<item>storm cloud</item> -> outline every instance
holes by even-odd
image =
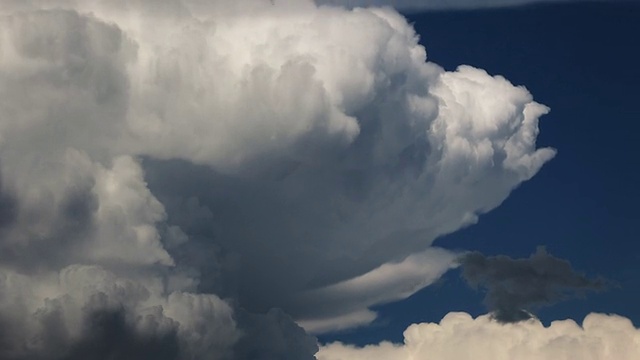
[[[429,60],[412,27],[392,9],[319,7],[311,1],[63,1],[3,1],[0,10],[0,319],[0,340],[9,358],[81,357],[89,347],[108,346],[119,357],[135,356],[142,345],[179,359],[310,358],[316,350],[314,339],[298,326],[317,332],[366,324],[377,317],[371,306],[405,298],[428,285],[456,265],[457,253],[430,246],[436,238],[477,222],[479,215],[496,207],[521,183],[531,178],[556,153],[552,148],[537,149],[538,119],[548,111],[523,87],[467,65],[449,73]],[[273,337],[268,341],[256,335],[265,331]]]
[[[609,285],[608,281],[602,278],[591,279],[573,269],[569,262],[550,255],[544,247],[540,247],[527,259],[514,259],[504,255],[492,256],[486,256],[478,252],[473,252],[466,254],[459,259],[464,279],[473,287],[479,287],[486,290],[485,302],[495,319],[502,323],[516,322],[533,318],[531,311],[536,307],[547,305],[591,291],[603,290]]]

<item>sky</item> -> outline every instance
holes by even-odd
[[[387,2],[400,8],[353,7],[353,2],[270,1],[252,0],[24,1],[2,0],[0,8],[0,359],[410,359],[478,359],[478,353],[491,359],[637,359],[640,355],[640,277],[637,219],[638,177],[634,171],[638,55],[632,50],[640,13],[638,2],[521,1],[469,2],[463,1]]]

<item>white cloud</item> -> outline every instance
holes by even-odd
[[[129,327],[182,338],[188,352],[227,354],[241,330],[231,325],[237,310],[263,313],[274,307],[325,330],[371,321],[369,306],[402,298],[429,284],[452,265],[454,254],[429,248],[435,238],[476,222],[478,215],[499,205],[517,185],[533,176],[555,151],[535,148],[539,117],[547,111],[525,89],[468,66],[451,73],[426,60],[426,53],[406,19],[390,9],[317,8],[311,1],[221,1],[4,1],[0,9],[0,204],[7,219],[0,222],[0,271],[7,296],[0,299],[0,308],[23,337],[43,337],[42,319],[28,314],[50,314],[69,324],[69,341],[83,326],[94,325],[87,311],[123,307]],[[301,335],[285,325],[289,319],[279,314],[247,320],[247,327],[276,321],[287,334]],[[69,283],[84,284],[90,273],[102,280],[78,290]],[[209,333],[195,317],[208,319]],[[222,339],[209,349],[206,344],[210,338]],[[76,280],[60,283],[73,273]],[[320,306],[319,297],[331,300]],[[34,347],[46,352],[47,344]]]
[[[629,319],[619,316],[592,313],[585,318],[581,327],[572,320],[553,321],[549,327],[544,327],[537,319],[513,324],[500,324],[486,315],[474,319],[466,313],[450,313],[438,323],[424,323],[411,325],[404,333],[404,344],[394,344],[386,342],[361,348],[335,343],[323,346],[317,355],[318,360],[387,360],[421,359],[430,360],[461,360],[472,359],[511,360],[575,359],[606,360],[610,359],[629,360],[640,358],[640,329],[635,328]]]

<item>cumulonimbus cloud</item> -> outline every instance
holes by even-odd
[[[593,313],[586,316],[581,326],[572,320],[553,321],[548,327],[533,319],[518,323],[501,324],[486,314],[475,319],[465,313],[449,313],[438,323],[422,323],[409,326],[404,333],[404,344],[396,344],[385,342],[360,348],[338,343],[329,344],[321,348],[317,356],[318,360],[396,360],[421,359],[454,360],[505,360],[510,359],[533,360],[556,359],[561,360],[582,359],[605,360],[611,359],[628,360],[637,359],[640,354],[640,330],[633,325],[629,319],[619,316]]]
[[[216,359],[283,353],[282,341],[260,342],[255,328],[269,329],[274,337],[299,345],[293,358],[311,357],[316,348],[291,318],[323,330],[348,327],[373,320],[369,306],[409,296],[455,265],[456,253],[430,247],[435,238],[476,222],[479,215],[499,205],[517,185],[531,178],[556,153],[551,149],[537,149],[538,119],[549,110],[535,101],[526,89],[467,65],[449,73],[429,61],[412,27],[394,10],[319,7],[310,1],[84,1],[3,1],[0,10],[0,298],[0,339],[4,359],[44,358],[53,353],[81,354],[86,344],[111,343],[110,328],[133,334],[132,343],[113,347],[134,357],[139,346],[163,339],[179,346],[174,358],[206,357]]]

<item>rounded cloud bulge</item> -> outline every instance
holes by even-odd
[[[474,319],[466,313],[449,313],[438,323],[428,323],[414,324],[407,328],[404,334],[405,339],[404,344],[394,344],[386,342],[361,348],[335,343],[322,347],[317,356],[318,360],[331,360],[434,359],[443,360],[490,359],[500,360],[515,359],[530,360],[553,359],[590,359],[597,360],[614,359],[627,360],[636,359],[640,353],[640,332],[628,319],[618,316],[593,313],[586,316],[581,326],[572,320],[554,321],[546,328],[537,320],[532,319],[525,322],[504,325],[492,320],[487,314]]]
[[[0,357],[12,359],[44,359],[53,351],[85,359],[88,346],[108,346],[122,358],[139,356],[140,349],[155,349],[167,358],[273,358],[289,350],[282,344],[296,344],[297,359],[311,358],[317,349],[293,320],[317,332],[360,325],[376,318],[369,306],[401,299],[430,284],[455,265],[458,254],[430,246],[436,238],[476,222],[479,215],[498,206],[516,186],[532,177],[556,151],[536,148],[539,117],[549,111],[524,88],[467,65],[449,73],[429,60],[412,27],[392,9],[316,6],[312,1],[201,1],[195,0],[131,1],[3,1],[0,10],[0,305]],[[269,329],[275,341],[259,340],[258,329]],[[130,333],[129,341],[120,340],[111,333]]]

